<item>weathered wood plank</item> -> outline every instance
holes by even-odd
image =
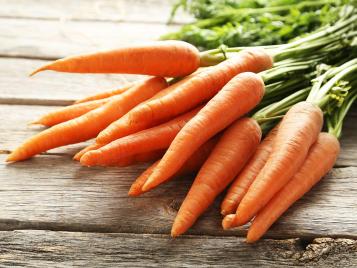
[[[135,24],[123,22],[102,22],[80,21],[48,21],[28,19],[0,19],[0,56],[22,57],[48,59],[54,59],[70,55],[94,51],[132,44],[136,42],[142,42],[159,38],[161,35],[177,28],[177,26],[151,23],[137,23]]]
[[[3,163],[5,155],[0,156],[0,180],[1,190],[0,201],[2,208],[0,215],[0,230],[29,229],[139,233],[169,233],[171,225],[181,201],[185,195],[191,182],[189,177],[174,180],[140,198],[127,198],[127,192],[131,183],[145,166],[141,165],[125,168],[85,168],[74,162],[67,156],[41,156],[28,161],[7,165]],[[332,236],[357,238],[357,208],[355,204],[355,194],[357,190],[357,167],[335,168],[313,191],[292,207],[289,211],[268,233],[268,237],[282,238]],[[226,235],[236,235],[240,236],[245,234],[245,228],[229,231],[223,231],[221,227],[221,217],[218,210],[219,200],[214,205],[198,222],[189,232],[193,234]]]
[[[0,0],[0,17],[7,18],[31,18],[51,20],[90,20],[107,21],[146,22],[166,23],[170,14],[172,5],[178,1],[174,0],[104,0],[98,0],[94,1],[88,0],[65,0],[55,1],[50,4],[45,0]],[[192,21],[191,17],[181,12],[174,21],[182,23]]]
[[[61,105],[66,105],[71,103],[75,100],[90,94],[96,93],[104,90],[108,90],[116,88],[128,82],[143,78],[145,76],[131,75],[89,74],[67,74],[51,72],[44,72],[34,77],[28,77],[29,73],[40,66],[47,63],[49,61],[24,59],[0,58],[0,103],[19,104]]]
[[[313,266],[317,265],[321,267],[353,267],[357,265],[357,241],[349,239],[338,239],[324,238],[316,239],[305,247],[305,242],[298,239],[282,240],[264,240],[254,245],[247,245],[242,239],[234,237],[207,237],[189,236],[177,239],[171,239],[167,236],[160,235],[107,234],[40,231],[31,231],[0,232],[0,264],[5,266],[48,267],[81,267],[85,266],[94,267],[155,267],[159,266],[170,267],[236,267],[242,264],[246,267],[258,266],[262,267]]]
[[[4,151],[12,150],[26,138],[40,131],[43,128],[26,125],[30,122],[49,111],[59,107],[53,106],[37,106],[15,105],[0,105],[0,115],[8,115],[2,118],[3,124],[0,125],[0,150],[6,150]],[[347,118],[344,126],[343,135],[341,141],[342,147],[342,151],[337,163],[338,166],[357,166],[357,145],[356,140],[357,126],[355,123],[357,119],[357,108],[356,106]],[[72,155],[85,145],[82,144],[78,145],[73,145],[50,151],[57,153],[63,153]]]

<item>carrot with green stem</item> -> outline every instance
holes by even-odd
[[[112,50],[74,56],[69,57],[57,60],[39,68],[30,74],[32,75],[45,70],[50,70],[59,72],[82,73],[114,73],[139,74],[166,77],[178,77],[187,75],[195,71],[200,65],[200,55],[198,50],[190,44],[182,41],[159,41],[138,45],[133,45]]]
[[[340,150],[340,146],[337,138],[329,133],[320,133],[316,141],[311,147],[304,163],[299,170],[293,177],[258,213],[252,222],[247,235],[247,242],[251,243],[259,240],[276,220],[294,203],[313,187],[333,166],[338,156]]]
[[[91,95],[78,100],[73,103],[76,104],[86,102],[103,99],[116,95],[122,94],[124,92],[134,85],[136,83],[129,83],[117,89],[106,91]]]
[[[155,150],[168,148],[172,141],[185,124],[197,114],[202,107],[202,105],[189,112],[177,117],[172,120],[165,123],[139,132],[116,140],[95,150],[90,150],[83,155],[80,160],[81,164],[85,166],[92,166],[96,165],[105,166],[109,166],[116,162],[118,158],[125,157],[131,155]]]
[[[243,118],[238,120],[225,130],[222,136],[195,178],[194,182],[182,204],[174,221],[171,231],[171,236],[175,237],[185,232],[194,224],[197,219],[214,201],[218,194],[222,192],[234,178],[243,167],[255,150],[259,143],[261,138],[261,129],[255,120],[250,118]]]
[[[156,93],[166,87],[167,83],[165,79],[160,77],[156,77],[154,78],[150,78],[131,88],[122,94],[114,97],[110,102],[77,118],[61,123],[43,131],[28,139],[8,156],[7,161],[10,162],[24,160],[44,151],[66,145],[81,142],[95,137],[98,133],[112,122],[125,114],[131,109],[138,104],[153,96]]]
[[[173,177],[181,176],[190,173],[198,171],[206,160],[216,144],[218,140],[218,137],[214,137],[201,146],[185,163],[180,169],[177,173],[175,173]],[[159,163],[161,161],[159,160],[154,163],[141,174],[135,181],[132,185],[129,191],[128,196],[138,196],[144,193],[142,190],[142,186],[144,185],[148,178]]]
[[[105,130],[100,133],[96,139],[98,143],[107,143],[116,139],[147,128],[170,119],[189,110],[210,99],[230,80],[239,73],[246,72],[259,72],[267,69],[272,66],[272,59],[263,49],[249,49],[239,53],[234,57],[223,62],[215,66],[210,67],[188,77],[174,84],[164,91],[172,91],[160,97],[155,98],[132,109],[129,113],[119,120],[115,122]]]
[[[231,80],[201,109],[199,113],[184,126],[174,139],[161,161],[143,187],[144,192],[160,184],[177,172],[187,159],[204,143],[216,134],[228,126],[234,121],[254,108],[260,101],[264,94],[264,84],[259,75],[252,73],[243,73],[236,76]]]

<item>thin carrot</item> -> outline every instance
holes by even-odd
[[[206,160],[216,144],[218,140],[217,138],[213,138],[200,147],[185,163],[177,173],[173,177],[181,176],[193,172],[198,171]],[[146,181],[160,161],[160,159],[154,163],[139,176],[132,185],[129,191],[128,196],[138,196],[144,193],[141,188],[145,183]]]
[[[166,150],[156,150],[154,151],[146,152],[138,154],[132,155],[126,157],[118,158],[117,162],[112,164],[114,165],[112,166],[120,167],[124,167],[140,163],[155,161],[161,158],[165,151]]]
[[[82,156],[86,153],[92,150],[94,150],[98,149],[104,145],[96,144],[98,143],[94,143],[92,144],[91,144],[87,146],[78,152],[73,156],[73,160],[79,161]]]
[[[238,120],[229,127],[225,131],[210,155],[200,170],[180,208],[174,222],[171,232],[171,236],[175,237],[183,233],[193,225],[197,219],[214,201],[218,194],[222,192],[244,166],[259,144],[261,137],[261,131],[260,127],[254,119],[250,118],[244,118]]]
[[[330,134],[326,133],[321,133],[316,142],[311,148],[307,157],[304,163],[298,172],[294,176],[261,210],[254,219],[249,229],[247,237],[247,242],[251,243],[257,241],[286,210],[306,193],[332,168],[338,156],[340,150],[340,146],[337,138]]]
[[[198,50],[190,44],[182,41],[173,41],[159,41],[138,45],[133,45],[112,50],[99,52],[88,54],[73,56],[57,60],[35,70],[31,75],[45,70],[49,70],[61,72],[82,73],[116,73],[139,74],[166,77],[176,77],[188,75],[196,70],[200,64],[200,55]]]
[[[84,141],[95,137],[98,133],[112,122],[122,116],[139,103],[151,97],[160,90],[166,87],[167,84],[165,78],[155,77],[144,81],[128,90],[122,94],[112,97],[114,99],[100,107],[72,120],[58,124],[32,137],[27,140],[8,156],[7,161],[18,161],[23,160],[50,149],[65,145]]]
[[[81,164],[85,166],[92,166],[96,165],[105,166],[110,166],[117,161],[118,158],[126,157],[132,155],[160,149],[167,149],[177,134],[187,122],[197,114],[202,107],[201,106],[189,112],[177,117],[174,119],[165,123],[139,132],[116,140],[95,150],[90,150],[83,155],[80,160]]]
[[[110,96],[109,98],[102,99],[90,101],[84,103],[80,103],[71,105],[57,109],[46,114],[41,117],[37,120],[32,122],[32,124],[39,124],[50,127],[51,126],[56,125],[60,123],[65,122],[78,117],[82,115],[103,105],[112,100]]]
[[[121,94],[134,85],[134,83],[129,83],[117,89],[102,92],[92,95],[86,97],[78,100],[74,102],[76,104],[91,101],[95,100],[104,99],[112,96]]]
[[[186,112],[200,104],[211,99],[225,84],[235,76],[240,73],[249,71],[254,72],[259,72],[267,69],[272,66],[272,59],[264,50],[256,48],[240,52],[237,56],[227,60],[215,66],[209,67],[174,84],[164,91],[169,92],[163,96],[154,98],[151,100],[136,107],[121,119],[115,122],[100,134],[96,139],[98,143],[107,143],[116,139],[127,135],[153,126],[159,122],[164,122],[182,113]]]
[[[308,102],[301,102],[296,104],[286,113],[279,126],[273,146],[273,151],[270,155],[265,165],[249,188],[246,194],[238,206],[233,224],[236,225],[242,225],[248,222],[292,177],[299,169],[302,165],[312,144],[316,141],[323,123],[323,115],[321,109],[317,106]]]
[[[237,208],[239,203],[242,199],[250,186],[258,174],[265,164],[272,150],[274,138],[275,138],[278,126],[274,127],[259,145],[256,150],[252,157],[245,166],[231,185],[224,199],[221,204],[221,214],[224,215],[230,214],[235,212]]]
[[[158,185],[174,174],[192,154],[200,146],[214,135],[228,126],[234,121],[255,107],[260,101],[264,94],[264,84],[259,75],[252,73],[243,73],[236,76],[225,85],[219,93],[215,96],[202,108],[198,114],[185,125],[175,138],[157,167],[143,187],[143,190],[146,191]]]

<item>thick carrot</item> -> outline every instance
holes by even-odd
[[[191,111],[163,124],[139,132],[116,140],[95,150],[91,150],[87,152],[81,157],[80,161],[82,165],[89,166],[99,165],[102,166],[110,166],[117,161],[118,158],[126,157],[132,155],[162,149],[167,149],[177,134],[188,121],[195,116],[202,107],[201,106]]]
[[[259,144],[261,137],[261,131],[260,127],[254,119],[250,118],[244,118],[238,120],[229,127],[225,131],[210,155],[200,170],[180,208],[176,217],[170,234],[175,237],[183,233],[193,225],[197,219],[214,201],[218,194],[222,192],[244,166]]]
[[[164,78],[156,77],[144,81],[128,90],[120,95],[112,97],[114,99],[104,105],[77,118],[56,125],[28,139],[7,157],[7,161],[18,161],[23,160],[50,149],[65,145],[84,141],[95,137],[98,133],[112,122],[122,116],[139,103],[151,97],[160,90],[166,87],[167,84]]]
[[[116,95],[118,95],[124,92],[131,87],[132,87],[134,83],[129,83],[117,89],[108,91],[101,92],[93,95],[88,96],[79,100],[75,101],[75,104],[91,101],[96,100],[103,99]]]
[[[193,172],[198,171],[206,160],[216,144],[219,138],[213,138],[200,147],[185,163],[177,173],[173,177],[181,176]],[[145,183],[146,181],[160,161],[159,160],[154,163],[139,176],[132,185],[129,191],[128,196],[138,196],[144,193],[141,188]]]
[[[234,221],[234,225],[242,225],[248,222],[292,177],[301,167],[308,153],[309,148],[316,140],[322,127],[323,119],[323,115],[321,109],[313,104],[306,102],[301,102],[294,105],[286,114],[281,122],[273,144],[273,151],[270,155],[265,165],[249,188],[246,194],[239,204]]]
[[[165,151],[166,150],[156,150],[154,151],[146,152],[134,155],[131,155],[126,157],[118,158],[117,162],[112,164],[114,165],[112,166],[123,167],[124,167],[140,163],[155,161],[161,158]]]
[[[250,186],[258,174],[265,164],[272,150],[274,137],[275,138],[278,127],[277,125],[274,129],[269,132],[269,133],[259,145],[256,150],[252,157],[245,166],[231,185],[221,205],[221,214],[224,215],[230,214],[235,212],[237,208],[239,203],[242,199]]]
[[[254,219],[249,229],[247,237],[247,242],[251,243],[257,241],[284,212],[314,186],[333,166],[338,156],[340,150],[340,146],[337,138],[330,134],[326,133],[321,133],[316,142],[311,148],[307,157],[304,163],[300,169],[288,183],[275,195],[257,215]]]
[[[39,124],[50,127],[51,126],[56,125],[60,123],[65,122],[78,117],[82,115],[103,105],[112,100],[112,96],[108,98],[90,101],[84,103],[80,103],[67,106],[50,112],[41,117],[37,120],[31,123],[33,124]]]
[[[136,107],[121,119],[115,122],[97,137],[97,142],[102,143],[107,143],[116,139],[127,135],[153,126],[159,122],[163,122],[168,120],[195,107],[199,104],[209,100],[230,80],[235,76],[240,73],[249,71],[254,72],[259,72],[272,67],[272,59],[263,49],[251,49],[243,51],[236,56],[217,65],[207,68],[180,81],[174,84],[165,90],[169,93],[151,100]]]
[[[200,64],[200,55],[198,50],[190,44],[182,41],[175,41],[159,41],[138,45],[133,45],[112,50],[99,52],[88,54],[73,56],[57,60],[46,65],[34,71],[31,75],[46,70],[51,70],[60,72],[83,73],[116,73],[139,74],[166,77],[176,77],[188,75],[196,70]]]
[[[200,146],[206,141],[232,123],[232,122],[248,112],[258,104],[264,95],[264,84],[259,75],[252,73],[243,73],[238,75],[228,82],[217,95],[213,97],[197,115],[187,123],[177,135],[171,144],[161,161],[143,187],[143,190],[146,191],[158,185],[174,174],[192,154]]]
[[[104,145],[96,144],[98,143],[94,143],[92,144],[91,144],[84,148],[78,152],[73,156],[73,160],[79,161],[82,156],[86,153],[92,150],[94,150],[98,149]]]

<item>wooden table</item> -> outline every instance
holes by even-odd
[[[83,144],[53,150],[27,161],[9,165],[3,164],[6,155],[26,138],[39,130],[26,124],[44,113],[93,92],[114,88],[128,80],[135,80],[137,76],[107,75],[75,75],[46,72],[31,78],[26,77],[28,73],[48,60],[68,55],[154,39],[170,30],[176,29],[178,25],[165,25],[173,1],[157,0],[136,1],[114,0],[99,1],[79,0],[59,0],[55,1],[35,0],[0,0],[0,119],[0,265],[37,267],[60,266],[64,267],[88,265],[98,267],[122,266],[126,267],[141,266],[214,266],[229,267],[261,265],[272,266],[301,265],[342,266],[357,266],[357,176],[357,108],[353,109],[346,122],[342,142],[342,152],[335,167],[326,178],[299,202],[292,207],[267,234],[267,238],[254,245],[244,243],[245,228],[224,232],[220,226],[221,220],[218,209],[219,201],[203,216],[189,233],[177,239],[171,239],[168,234],[178,208],[193,178],[173,181],[139,198],[128,198],[127,192],[132,181],[144,169],[145,165],[126,168],[84,168],[70,158]],[[189,21],[188,17],[180,16],[179,23]]]

